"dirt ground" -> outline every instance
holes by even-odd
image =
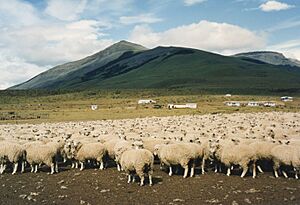
[[[243,179],[238,176],[238,171],[228,178],[224,173],[215,173],[211,171],[204,175],[199,175],[199,170],[197,170],[196,176],[192,178],[183,179],[181,175],[168,176],[167,172],[161,171],[157,165],[155,165],[154,180],[154,184],[151,188],[147,183],[145,187],[140,187],[137,182],[133,184],[127,184],[127,179],[124,173],[119,172],[113,167],[101,171],[97,169],[91,168],[80,171],[78,169],[62,168],[60,173],[53,175],[47,174],[48,168],[43,168],[38,174],[30,173],[28,169],[24,174],[11,175],[10,173],[6,173],[0,176],[0,204],[6,205],[31,204],[70,204],[74,205],[79,204],[83,205],[108,204],[225,204],[230,204],[234,205],[243,204],[300,204],[300,180],[296,180],[292,178],[286,179],[282,177],[275,179],[271,172],[261,174],[254,180],[250,175]]]

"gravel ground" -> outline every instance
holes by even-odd
[[[155,165],[154,180],[154,185],[151,187],[147,185],[143,187],[139,187],[138,183],[128,184],[125,174],[117,171],[116,168],[112,167],[102,171],[92,168],[82,171],[66,168],[62,169],[60,173],[53,175],[46,174],[49,169],[45,168],[37,174],[29,173],[29,170],[23,174],[12,175],[7,173],[0,176],[0,204],[6,205],[31,204],[70,204],[74,205],[79,204],[93,205],[98,204],[230,204],[234,205],[243,204],[300,204],[300,180],[296,180],[292,178],[286,179],[282,177],[275,179],[271,172],[260,174],[255,180],[248,176],[243,179],[239,177],[238,171],[228,178],[224,173],[215,173],[211,171],[204,175],[199,175],[198,169],[196,176],[192,178],[183,179],[181,175],[168,176],[167,172],[161,171],[157,165]]]

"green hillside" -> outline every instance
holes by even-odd
[[[158,47],[150,50],[142,49],[133,50],[129,48],[123,49],[124,52],[104,63],[90,64],[67,75],[63,78],[59,79],[50,85],[46,85],[41,82],[34,88],[59,89],[77,89],[81,90],[90,89],[150,89],[154,88],[175,89],[199,89],[229,92],[232,91],[246,93],[256,93],[275,92],[296,93],[300,93],[300,68],[288,66],[273,65],[245,58],[228,57],[198,50],[186,48],[168,47]],[[14,89],[22,89],[22,87],[15,86]],[[132,45],[128,43],[125,47]]]

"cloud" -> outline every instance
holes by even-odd
[[[0,1],[0,27],[6,26],[5,25],[9,22],[13,22],[9,25],[15,27],[22,26],[29,26],[40,22],[37,12],[33,6],[31,4],[24,2],[16,0],[10,0],[8,1]]]
[[[121,16],[120,19],[120,23],[123,24],[127,25],[134,24],[139,24],[144,23],[148,24],[160,22],[162,21],[162,19],[154,16],[154,14],[150,13],[146,14],[142,14],[135,16]]]
[[[195,4],[201,3],[207,1],[205,0],[184,0],[184,4],[187,6],[191,6]]]
[[[87,2],[87,0],[49,0],[48,3],[48,4],[45,10],[45,13],[49,15],[58,19],[66,21],[70,21],[78,19],[79,15],[83,12],[86,6]]]
[[[268,12],[275,11],[286,10],[294,7],[295,6],[291,5],[277,1],[273,0],[269,1],[268,1],[260,5],[259,8],[263,11]]]
[[[188,47],[229,54],[239,51],[244,51],[260,49],[264,47],[266,43],[264,36],[238,26],[232,24],[211,22],[203,20],[198,23],[189,24],[170,29],[162,32],[155,32],[147,25],[136,25],[130,36],[129,40],[136,42],[148,47],[153,47],[161,45],[170,46],[177,46]]]
[[[25,60],[7,55],[6,53],[0,52],[1,71],[0,80],[0,90],[5,89],[14,85],[18,83],[23,82],[36,75],[46,70],[49,67],[43,66],[38,66],[34,64],[27,63]]]
[[[283,42],[269,46],[268,49],[271,50],[278,51],[284,53],[287,57],[296,59],[300,61],[300,39],[293,39],[295,40],[291,40]]]

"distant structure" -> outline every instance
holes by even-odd
[[[246,106],[251,107],[258,107],[260,106],[265,107],[269,107],[284,106],[284,104],[283,103],[279,103],[274,101],[227,101],[223,103],[227,106],[234,107]]]
[[[247,106],[254,107],[258,107],[260,105],[259,102],[258,102],[251,101],[247,103]]]
[[[174,104],[168,104],[168,109],[183,109],[187,108],[192,109],[197,109],[197,103],[188,103],[186,104],[176,104],[178,105]]]
[[[230,94],[226,94],[225,97],[231,97],[233,95]]]
[[[241,105],[241,103],[240,102],[232,101],[228,101],[230,102],[225,102],[225,105],[232,107],[240,107]]]
[[[156,101],[155,100],[149,99],[140,99],[139,101],[138,99],[138,104],[150,104],[154,103],[155,105]]]
[[[276,107],[276,103],[274,102],[265,102],[263,105],[266,107]]]
[[[292,101],[293,101],[293,97],[287,96],[283,96],[282,98],[281,96],[281,101],[285,102]]]
[[[91,109],[94,111],[98,109],[98,105],[93,104],[92,106],[91,104]]]

